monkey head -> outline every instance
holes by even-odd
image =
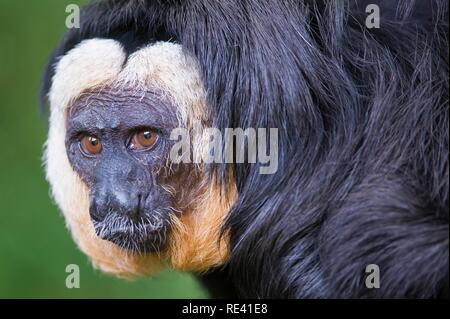
[[[205,90],[195,60],[184,53],[179,44],[158,42],[142,48],[127,57],[119,42],[109,39],[90,39],[82,42],[62,57],[57,63],[49,96],[51,113],[49,133],[45,153],[47,178],[51,184],[53,196],[64,214],[69,228],[81,249],[90,256],[94,264],[105,271],[122,276],[150,273],[166,265],[182,270],[203,271],[226,262],[229,252],[227,232],[222,233],[222,224],[236,197],[233,185],[225,189],[206,173],[202,164],[177,164],[172,162],[169,155],[174,142],[170,138],[171,131],[179,127],[188,129],[192,137],[192,153],[197,154],[205,150],[201,134],[202,127],[211,121],[208,115]],[[192,123],[203,123],[196,127]]]

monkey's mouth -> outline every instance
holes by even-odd
[[[104,240],[107,240],[127,250],[140,253],[155,252],[161,251],[164,247],[166,242],[166,235],[168,228],[168,223],[164,222],[164,219],[159,216],[154,214],[150,215],[145,215],[141,217],[133,219],[114,213],[109,213],[102,222],[93,220],[94,228],[97,236]]]

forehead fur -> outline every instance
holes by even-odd
[[[85,90],[94,87],[111,83],[118,75],[122,68],[126,58],[125,54],[120,44],[114,40],[100,39],[85,40],[60,59],[56,66],[51,89],[49,93],[50,106],[52,112],[59,111],[63,112],[70,104],[75,99]]]
[[[146,46],[132,54],[127,58],[125,52],[118,41],[107,39],[90,39],[82,42],[62,57],[56,67],[55,74],[49,96],[51,108],[55,108],[61,111],[65,111],[75,99],[86,90],[99,89],[106,86],[123,87],[132,88],[138,92],[151,88],[164,92],[177,108],[177,113],[182,123],[187,126],[191,123],[204,119],[206,96],[196,62],[184,53],[180,45],[166,42],[160,42]]]

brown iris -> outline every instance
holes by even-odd
[[[100,139],[94,136],[84,136],[81,140],[81,146],[84,152],[91,155],[99,154],[102,150],[102,145]]]
[[[130,148],[140,150],[149,148],[153,146],[157,139],[158,135],[156,132],[150,129],[144,129],[137,131],[133,136],[130,144]]]

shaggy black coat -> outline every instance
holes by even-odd
[[[351,1],[237,0],[213,1],[199,0],[181,1],[110,0],[94,3],[83,10],[80,29],[70,30],[50,61],[43,84],[43,98],[48,91],[56,60],[82,40],[96,37],[118,39],[130,54],[143,45],[156,41],[171,41],[182,44],[184,50],[199,61],[215,126],[219,128],[279,128],[279,169],[274,175],[259,175],[259,164],[234,164],[232,170],[237,182],[239,197],[224,227],[231,230],[232,256],[228,265],[213,276],[229,278],[232,288],[240,297],[311,298],[448,297],[449,249],[449,230],[448,1]],[[369,290],[365,284],[365,269],[367,264],[378,264],[381,272],[381,288]],[[380,5],[380,28],[367,29],[365,8],[370,2]],[[211,170],[219,173],[223,183],[229,183],[230,169],[225,164],[211,166]]]

